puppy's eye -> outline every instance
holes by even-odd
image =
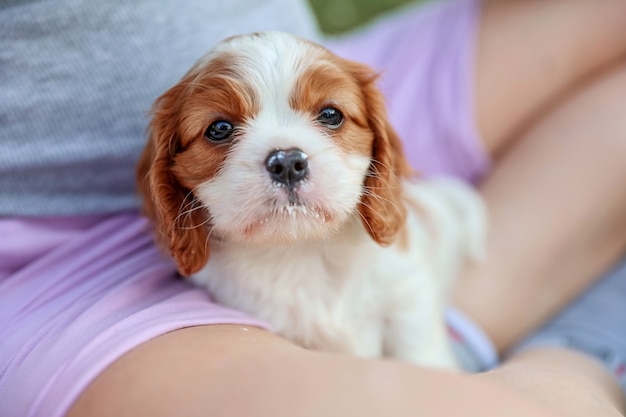
[[[338,128],[341,124],[343,120],[343,114],[337,109],[333,107],[327,107],[322,109],[319,114],[317,120],[322,124],[329,128],[334,129]]]
[[[222,142],[228,140],[232,134],[234,130],[234,126],[230,122],[222,120],[214,122],[209,126],[205,132],[204,136],[209,140],[213,142]]]

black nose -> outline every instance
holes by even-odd
[[[306,178],[308,174],[308,166],[307,155],[299,149],[293,148],[294,149],[272,151],[268,156],[265,162],[266,168],[272,179],[277,182],[285,185],[292,186]]]

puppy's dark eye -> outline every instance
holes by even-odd
[[[322,124],[329,128],[334,129],[338,128],[341,124],[344,118],[342,113],[337,109],[333,107],[327,107],[322,109],[319,114],[317,120]]]
[[[234,126],[230,122],[222,120],[214,122],[209,126],[205,132],[204,136],[209,140],[213,142],[222,142],[228,140],[232,134],[234,130]]]

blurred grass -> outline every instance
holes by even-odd
[[[363,24],[371,20],[381,13],[395,9],[409,3],[420,1],[418,0],[309,0],[313,10],[316,15],[323,32],[329,34],[338,34],[350,30]]]

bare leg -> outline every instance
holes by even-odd
[[[480,187],[490,210],[492,229],[488,243],[488,260],[461,279],[456,290],[455,303],[484,329],[500,351],[505,350],[578,294],[602,273],[626,248],[626,165],[626,65],[617,59],[626,51],[626,2],[619,0],[524,1],[496,0],[486,4],[478,54],[478,116],[488,149],[497,157],[495,170]]]
[[[583,79],[596,76],[597,72],[626,54],[626,1],[616,0],[485,0],[477,51],[476,83],[477,117],[481,133],[490,152],[498,157],[517,139],[521,139],[519,133],[542,116],[564,96],[571,93]]]
[[[585,288],[620,256],[626,248],[626,66],[622,64],[571,98],[534,128],[528,131],[518,145],[504,158],[481,188],[490,210],[492,229],[488,242],[488,257],[485,263],[472,271],[459,282],[456,295],[457,305],[482,326],[500,350],[505,349],[547,318]]]

